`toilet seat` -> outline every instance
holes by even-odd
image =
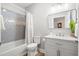
[[[27,45],[27,49],[30,51],[35,51],[33,50],[37,49],[37,43],[31,43]]]
[[[37,43],[30,43],[30,45],[29,43],[27,47],[29,48],[32,47],[37,47]]]
[[[37,43],[31,43],[27,45],[28,52],[28,56],[34,56],[37,51]]]

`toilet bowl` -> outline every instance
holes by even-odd
[[[29,56],[35,56],[36,52],[37,52],[38,44],[40,44],[40,37],[36,37],[38,36],[34,37],[34,43],[31,43],[27,45],[28,55]]]
[[[37,43],[31,43],[27,46],[28,52],[28,56],[34,56],[37,51]]]

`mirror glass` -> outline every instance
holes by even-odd
[[[65,28],[65,17],[56,17],[58,18],[54,18],[54,28]]]

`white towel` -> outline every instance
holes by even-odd
[[[3,17],[4,16],[0,15],[0,43],[1,41],[1,30],[5,30],[4,24]]]
[[[78,29],[78,20],[75,26],[75,36],[78,37],[78,32],[79,34]]]
[[[4,16],[0,15],[0,31],[3,30],[5,30],[4,24],[3,17]]]

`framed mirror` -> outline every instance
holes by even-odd
[[[48,21],[48,25],[50,29],[55,28],[60,28],[65,29],[69,28],[69,24],[71,19],[73,19],[76,23],[77,19],[77,10],[75,9],[71,10],[70,10],[58,13],[48,15],[48,19],[47,17]]]

